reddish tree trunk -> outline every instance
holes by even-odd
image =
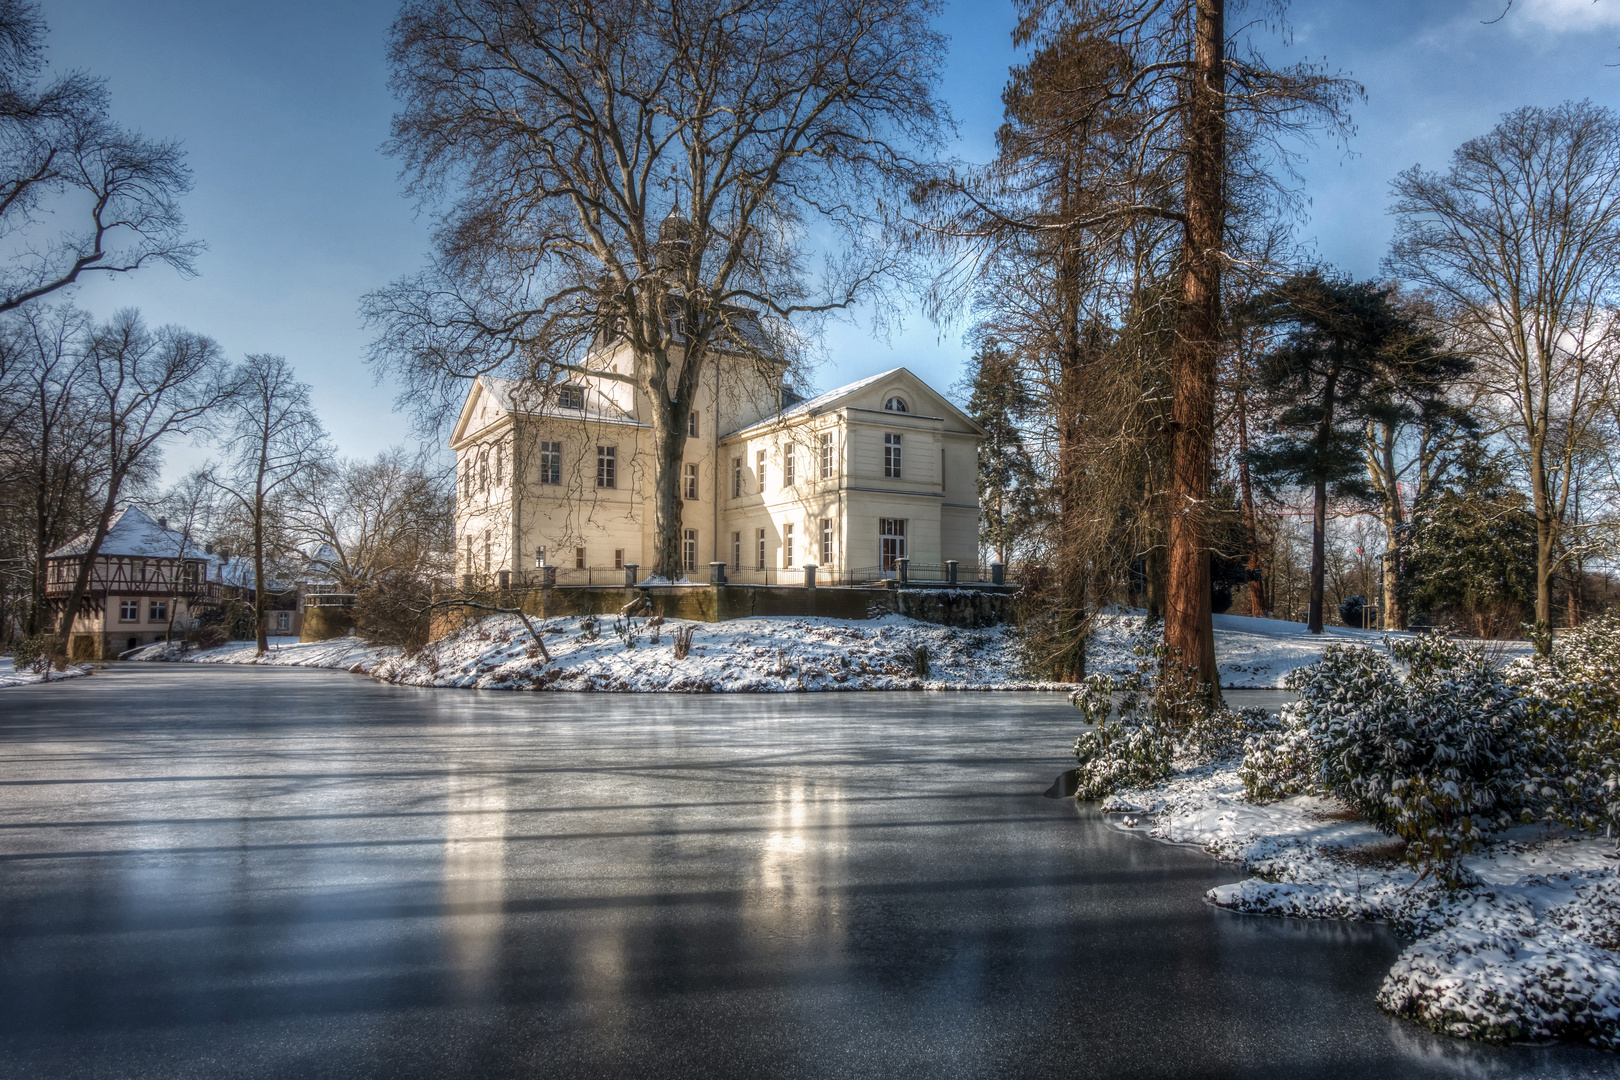
[[[1198,681],[1218,686],[1212,627],[1208,506],[1212,464],[1215,395],[1220,337],[1220,253],[1224,229],[1224,0],[1198,0],[1187,125],[1186,219],[1182,257],[1177,334],[1171,355],[1173,397],[1168,565],[1164,639]]]

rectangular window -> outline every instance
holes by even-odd
[[[492,540],[490,530],[485,530],[484,537],[484,549],[483,572],[487,575],[492,571]]]
[[[155,623],[167,622],[168,616],[168,602],[164,600],[151,600],[149,604],[148,621]]]
[[[824,517],[821,521],[821,539],[820,566],[830,566],[833,561],[834,529],[833,519]]]
[[[794,525],[790,523],[784,523],[783,530],[783,543],[782,548],[784,569],[791,569],[794,564]]]
[[[796,445],[789,442],[784,448],[783,455],[783,486],[794,486],[796,482]]]
[[[880,569],[886,572],[896,570],[896,560],[906,557],[906,521],[902,519],[879,519]]]
[[[901,435],[893,433],[886,433],[884,437],[884,474],[886,478],[902,478]]]
[[[766,539],[767,529],[761,528],[757,530],[757,553],[756,565],[758,570],[766,570],[766,559],[767,543]]]
[[[756,475],[757,489],[762,495],[766,490],[766,450],[760,450],[756,452]]]
[[[945,484],[946,450],[942,446],[940,453],[940,484],[943,489]]]
[[[597,446],[597,469],[596,488],[616,489],[616,446]]]
[[[475,572],[474,556],[474,538],[469,534],[465,539],[465,572],[468,574]]]
[[[120,622],[137,622],[139,618],[139,600],[127,599],[120,602]]]
[[[560,485],[561,465],[561,445],[559,441],[542,441],[540,445],[540,483],[548,485]]]
[[[503,444],[497,443],[495,447],[494,458],[494,475],[495,485],[498,487],[504,483],[504,459]]]
[[[688,413],[687,422],[687,437],[694,438],[698,437],[699,429],[698,414],[696,410],[692,410]]]
[[[698,476],[698,465],[689,463],[683,466],[684,498],[688,500],[695,500],[699,499]]]
[[[558,407],[562,409],[575,410],[582,410],[584,406],[584,393],[581,387],[571,384],[565,384],[558,389]]]
[[[819,453],[820,479],[825,480],[832,479],[834,475],[834,463],[833,432],[823,432],[820,436]]]
[[[575,569],[586,569],[586,548],[581,546],[575,548]]]
[[[614,554],[614,568],[617,570],[622,570],[624,566],[624,549],[615,549]]]
[[[683,555],[684,567],[687,572],[691,573],[697,571],[698,547],[698,531],[690,528],[683,531]]]
[[[285,632],[290,629],[291,617],[291,613],[286,611],[278,611],[276,614],[276,628],[280,631]]]
[[[743,486],[743,459],[735,456],[732,460],[733,471],[732,498],[737,498],[741,497]]]
[[[741,571],[741,532],[732,532],[732,563],[735,570]]]

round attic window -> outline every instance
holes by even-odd
[[[901,398],[897,396],[892,396],[887,399],[884,406],[885,410],[901,413],[909,412],[906,402]]]

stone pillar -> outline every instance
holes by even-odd
[[[958,584],[958,560],[952,559],[945,562],[948,585],[954,586]]]
[[[722,585],[726,584],[726,568],[727,564],[723,561],[714,561],[709,564],[711,569],[711,576],[710,583],[714,585]]]
[[[625,585],[632,588],[636,583],[638,568],[638,564],[626,562],[623,567],[625,575]]]
[[[897,579],[897,584],[904,585],[908,583],[909,569],[909,557],[900,557],[895,560]]]
[[[817,586],[816,574],[818,569],[817,564],[805,564],[803,568],[804,574],[804,584],[807,589],[815,589]]]
[[[1003,564],[999,562],[991,562],[990,567],[992,584],[997,585],[1003,585],[1005,580],[1005,568]]]
[[[557,567],[554,565],[542,565],[540,568],[540,580],[542,588],[552,588],[556,586]]]

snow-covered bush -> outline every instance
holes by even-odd
[[[1578,828],[1612,832],[1620,819],[1620,661],[1620,620],[1607,616],[1557,638],[1550,656],[1536,656],[1515,661],[1507,670],[1509,681],[1524,691],[1535,752],[1525,783],[1526,815]]]
[[[1083,799],[1101,798],[1124,787],[1156,783],[1170,775],[1175,761],[1191,764],[1224,759],[1242,750],[1246,734],[1272,723],[1264,709],[1248,708],[1235,713],[1223,704],[1211,705],[1209,687],[1188,679],[1171,651],[1159,638],[1159,626],[1149,622],[1133,640],[1134,668],[1121,678],[1105,674],[1088,676],[1070,698],[1094,727],[1077,738],[1073,752],[1079,762],[1077,796]]]
[[[1259,731],[1245,740],[1243,762],[1238,771],[1249,801],[1260,804],[1270,803],[1316,790],[1321,766],[1310,732],[1295,715],[1269,729]]]
[[[1518,804],[1527,749],[1521,739],[1527,711],[1522,697],[1478,647],[1451,641],[1436,634],[1388,644],[1389,654],[1408,669],[1403,677],[1390,658],[1364,646],[1329,646],[1319,664],[1295,672],[1288,682],[1301,698],[1285,710],[1285,723],[1308,734],[1320,784],[1361,812],[1375,827],[1407,840],[1407,857],[1424,873],[1432,873],[1450,886],[1462,882],[1461,858],[1487,829],[1507,822],[1507,812]]]

